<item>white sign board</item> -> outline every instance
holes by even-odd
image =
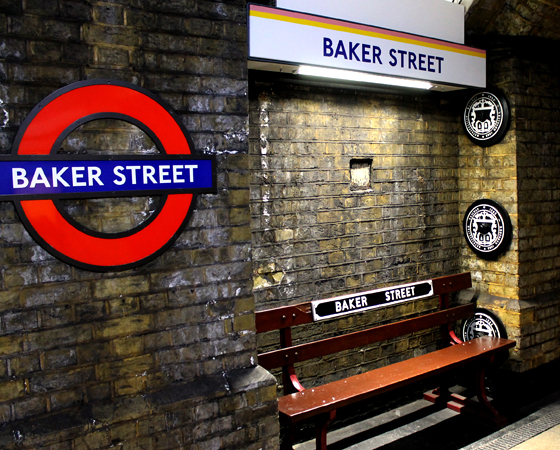
[[[486,87],[486,52],[481,50],[458,44],[355,23],[297,12],[257,5],[249,5],[249,59],[269,61],[299,65],[310,65],[349,70],[471,87]]]
[[[276,4],[278,8],[286,9],[318,15],[338,18],[343,20],[385,28],[462,44],[464,43],[464,22],[465,11],[463,6],[456,3],[451,3],[440,0],[277,0]]]

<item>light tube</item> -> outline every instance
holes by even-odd
[[[430,89],[434,86],[430,83],[425,81],[405,79],[375,75],[366,73],[346,70],[326,68],[311,66],[306,66],[304,65],[299,67],[297,73],[301,75],[306,75],[345,80],[381,84],[422,89]]]

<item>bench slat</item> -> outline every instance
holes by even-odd
[[[467,289],[472,287],[471,275],[469,271],[464,273],[458,274],[436,278],[432,279],[434,290],[434,295],[442,295]]]
[[[296,305],[282,307],[256,312],[256,332],[261,333],[265,332],[313,322],[313,318],[311,310],[311,302],[307,302]]]
[[[347,378],[301,392],[284,396],[279,399],[279,409],[281,413],[290,417],[293,422],[304,420],[318,414],[326,413],[339,408],[412,383],[477,361],[487,359],[500,352],[515,346],[515,341],[505,339],[483,336],[470,341],[443,349]]]
[[[475,304],[468,304],[457,307],[424,315],[409,319],[343,335],[272,351],[258,355],[259,366],[270,369],[311,359],[363,346],[426,329],[454,322],[469,317],[474,314]]]

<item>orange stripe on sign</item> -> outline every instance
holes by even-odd
[[[478,57],[486,58],[486,51],[462,45],[434,39],[374,27],[366,25],[357,24],[349,22],[290,11],[264,7],[255,5],[250,5],[249,14],[252,17],[256,17],[273,20],[338,31],[409,44]]]

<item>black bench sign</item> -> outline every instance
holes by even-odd
[[[383,307],[396,304],[410,301],[426,297],[433,296],[433,284],[431,280],[425,281],[369,291],[360,293],[336,297],[329,299],[317,300],[311,302],[314,321],[323,320]]]

